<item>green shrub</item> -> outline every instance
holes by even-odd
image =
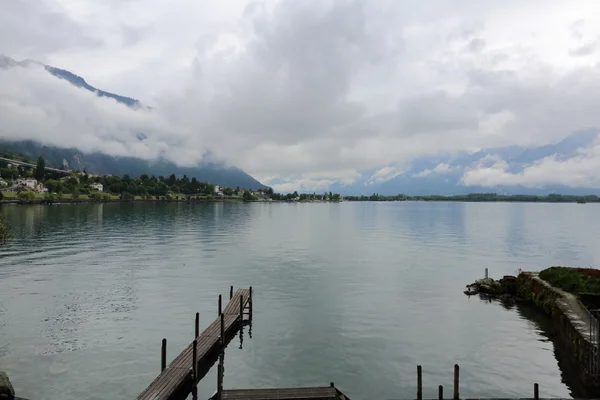
[[[90,197],[93,201],[100,202],[102,201],[102,193],[99,192],[95,192],[91,194]]]
[[[600,270],[579,268],[557,267],[551,267],[540,272],[539,277],[543,279],[554,286],[577,295],[584,293],[595,294],[600,294]]]
[[[110,202],[112,200],[112,196],[108,193],[102,193],[101,200],[104,202]]]
[[[17,196],[19,200],[24,203],[29,203],[34,200],[35,196],[35,195],[33,192],[29,191],[25,191],[24,192],[20,192]]]
[[[127,192],[122,192],[120,196],[120,199],[123,201],[132,201],[134,200],[134,196],[131,193]]]

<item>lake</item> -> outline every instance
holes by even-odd
[[[539,270],[552,265],[598,266],[600,259],[600,208],[592,204],[452,203],[399,202],[395,203],[284,204],[253,203],[155,204],[92,204],[41,206],[1,206],[0,211],[12,225],[17,236],[0,249],[0,370],[7,371],[19,395],[33,400],[134,399],[160,372],[160,343],[167,337],[169,362],[193,339],[195,313],[200,312],[201,330],[217,317],[217,295],[227,296],[230,284],[238,288],[252,285],[255,291],[252,337],[245,328],[242,347],[236,337],[225,352],[225,389],[328,385],[331,380],[352,399],[407,399],[416,397],[416,365],[423,365],[424,397],[437,398],[437,385],[444,385],[447,396],[452,393],[453,364],[461,365],[461,397],[532,397],[534,381],[540,383],[540,397],[568,397],[577,393],[548,336],[548,318],[527,307],[503,305],[463,295],[465,285],[483,276],[485,267],[495,279],[522,270]],[[216,367],[199,383],[199,398],[208,398],[216,390]]]

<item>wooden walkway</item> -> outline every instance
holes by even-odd
[[[349,400],[332,385],[327,387],[290,388],[284,389],[253,389],[231,390],[224,390],[220,395],[220,399],[218,393],[213,396],[211,400]]]
[[[226,337],[234,335],[242,327],[246,310],[250,320],[252,316],[252,288],[248,289],[239,289],[233,295],[233,288],[230,292],[230,300],[225,309],[221,311],[221,295],[219,299],[219,317],[208,326],[202,333],[198,333],[198,313],[196,317],[196,339],[181,352],[169,365],[165,367],[166,353],[166,340],[163,338],[162,372],[136,399],[141,400],[169,400],[186,397],[189,393],[194,391],[196,384],[201,377],[198,371],[208,371],[215,361],[214,354],[222,348],[221,343],[226,346]]]

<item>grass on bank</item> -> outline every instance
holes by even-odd
[[[579,296],[591,294],[594,295],[600,295],[600,270],[589,268],[552,267],[550,267],[540,272],[539,277],[543,279],[552,285]]]

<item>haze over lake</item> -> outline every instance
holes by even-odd
[[[0,212],[12,225],[17,236],[0,249],[0,370],[7,371],[19,395],[33,400],[132,399],[160,372],[160,342],[167,337],[169,362],[193,339],[195,312],[200,312],[201,329],[217,318],[217,294],[227,295],[230,286],[255,288],[252,338],[245,327],[241,349],[239,338],[233,339],[225,353],[225,389],[328,385],[331,380],[352,399],[415,398],[417,364],[423,365],[424,397],[435,398],[440,384],[451,394],[453,364],[461,365],[461,397],[532,397],[533,383],[540,383],[540,397],[570,397],[572,384],[562,373],[548,334],[547,318],[529,308],[490,303],[463,295],[464,286],[483,275],[486,267],[493,278],[523,270],[539,270],[551,265],[598,266],[600,259],[600,207],[575,204],[369,202],[329,204],[206,203],[202,204],[92,204],[49,206],[2,206]],[[199,384],[199,398],[209,398],[216,389],[216,366]]]

